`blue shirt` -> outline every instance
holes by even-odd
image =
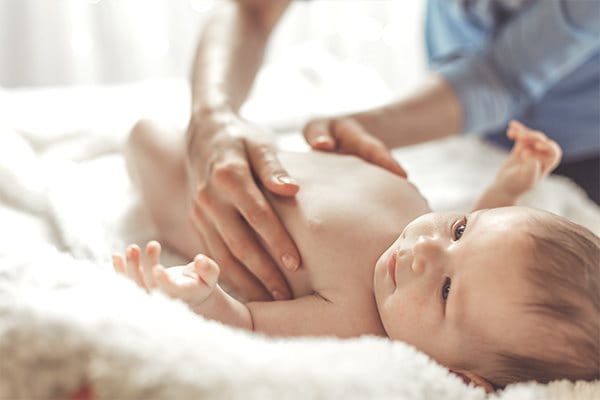
[[[600,154],[600,0],[428,0],[426,30],[426,43],[430,63],[455,89],[464,110],[465,131],[490,135],[491,140],[510,147],[510,143],[503,135],[509,119],[517,119],[531,127],[545,132],[562,146],[565,160],[585,158]]]

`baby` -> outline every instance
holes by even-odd
[[[490,186],[484,192],[471,213],[432,213],[417,188],[406,180],[355,157],[317,152],[279,154],[281,162],[302,187],[293,201],[265,193],[301,252],[304,266],[296,272],[283,271],[295,298],[287,301],[241,302],[219,287],[219,264],[210,258],[212,248],[196,240],[183,210],[186,199],[182,147],[166,139],[175,135],[156,125],[145,121],[134,127],[127,152],[130,170],[165,241],[185,255],[200,253],[188,265],[165,268],[160,264],[160,245],[154,241],[147,244],[143,260],[139,246],[129,246],[125,255],[113,256],[114,268],[148,290],[157,289],[188,304],[194,312],[232,326],[277,336],[322,335],[353,337],[367,334],[390,337],[413,345],[464,379],[489,391],[520,381],[534,380],[544,383],[558,378],[596,380],[600,374],[600,239],[588,230],[546,211],[514,206],[517,199],[557,165],[561,155],[560,147],[543,134],[512,121],[506,135],[516,143]]]

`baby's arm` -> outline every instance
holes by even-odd
[[[154,241],[147,244],[143,262],[141,262],[141,252],[138,246],[132,245],[128,247],[125,257],[118,254],[113,256],[113,264],[116,271],[130,278],[143,288],[149,291],[155,289],[161,290],[171,297],[182,300],[196,313],[208,319],[216,320],[228,325],[273,335],[326,335],[351,336],[353,332],[346,332],[352,319],[339,312],[340,307],[318,295],[305,296],[297,299],[286,301],[252,302],[245,304],[237,300],[224,291],[217,283],[219,268],[216,262],[205,256],[199,254],[193,262],[186,265],[166,268],[160,264],[160,245]]]
[[[474,210],[514,205],[520,196],[535,186],[542,178],[546,176],[559,164],[562,152],[558,144],[541,132],[529,129],[517,121],[511,121],[507,133],[507,137],[515,142],[511,152],[498,171],[494,181],[484,192],[476,203]]]
[[[229,325],[250,330],[253,328],[252,318],[246,306],[229,295],[217,285],[219,266],[211,259],[202,255],[195,256],[194,261],[184,266],[175,266],[167,268],[160,264],[160,246],[158,242],[152,241],[147,244],[142,263],[140,247],[131,244],[127,249],[125,257],[119,254],[113,255],[113,265],[116,272],[126,276],[148,291],[158,289],[173,298],[179,299],[186,303],[193,311],[209,319],[214,319]]]

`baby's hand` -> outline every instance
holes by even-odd
[[[562,154],[561,149],[557,143],[547,137],[544,133],[530,129],[516,121],[511,121],[507,133],[507,137],[515,142],[510,154],[499,170],[495,182],[512,195],[517,196],[532,188],[540,180],[547,175],[559,164]]]
[[[122,274],[131,279],[141,287],[149,291],[157,288],[171,297],[179,299],[187,303],[190,307],[194,307],[205,301],[213,291],[217,283],[219,272],[219,267],[212,259],[200,254],[195,257],[194,261],[184,266],[177,266],[166,268],[160,264],[160,243],[151,240],[146,246],[144,259],[141,263],[141,249],[136,245],[128,246],[125,257],[119,254],[113,255],[113,265],[116,272]]]

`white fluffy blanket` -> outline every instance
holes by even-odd
[[[302,399],[312,398],[489,399],[482,390],[467,386],[423,354],[402,343],[372,337],[344,340],[328,338],[276,340],[243,332],[198,317],[180,303],[158,294],[146,295],[133,284],[110,272],[109,255],[131,241],[141,243],[154,237],[154,230],[129,182],[119,150],[130,125],[144,114],[184,124],[188,100],[183,82],[161,82],[105,89],[90,88],[65,90],[0,92],[1,128],[0,143],[0,399],[62,399],[85,384],[91,384],[98,399],[277,398]],[[502,159],[502,153],[473,139],[464,138],[397,151],[397,155],[435,209],[467,209]],[[576,186],[565,179],[550,178],[525,198],[524,203],[557,212],[600,232],[600,210],[586,199]],[[495,395],[501,399],[600,399],[600,383],[555,382],[548,385],[528,384],[514,385]],[[281,138],[283,147],[298,149],[303,147],[300,137],[292,135]]]

